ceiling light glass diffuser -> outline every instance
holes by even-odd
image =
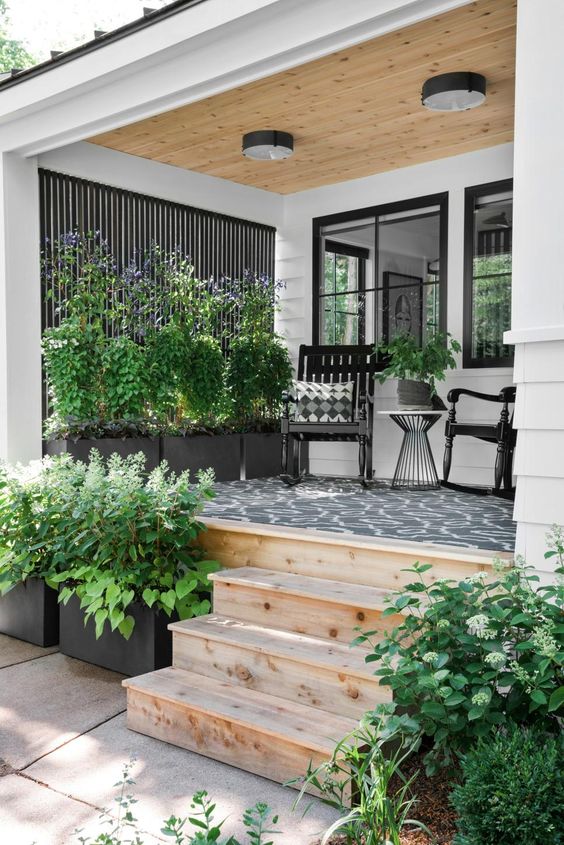
[[[294,148],[294,144],[293,137],[290,133],[272,130],[263,130],[246,133],[243,137],[242,150],[244,155],[249,158],[256,160],[279,160],[287,158],[293,154]]]
[[[461,111],[477,107],[485,101],[486,95],[486,80],[483,75],[471,72],[453,72],[432,77],[425,82],[422,89],[422,104],[429,109],[437,111]]]

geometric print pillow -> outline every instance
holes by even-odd
[[[355,382],[335,383],[322,383],[302,381],[294,381],[294,388],[296,399],[296,421],[307,422],[352,422],[354,415],[353,401]]]

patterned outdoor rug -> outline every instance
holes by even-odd
[[[353,480],[309,476],[302,484],[290,489],[276,478],[216,483],[216,499],[206,506],[205,515],[241,521],[273,524],[330,531],[495,550],[514,551],[515,525],[512,520],[513,503],[505,500],[444,489],[416,492],[393,490],[383,483],[375,488],[366,490]]]

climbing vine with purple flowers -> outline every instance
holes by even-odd
[[[43,353],[51,410],[46,426],[47,437],[115,434],[117,430],[128,434],[185,433],[194,427],[216,430],[268,430],[278,415],[280,396],[292,377],[289,355],[280,337],[273,332],[275,310],[283,284],[247,270],[242,279],[196,279],[190,259],[178,249],[165,254],[155,243],[121,270],[100,231],[84,233],[72,231],[53,242],[46,241],[43,254],[43,278],[47,302],[53,303],[56,325],[43,332]]]

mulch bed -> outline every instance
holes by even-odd
[[[449,798],[453,780],[452,772],[443,771],[430,778],[425,777],[423,764],[417,755],[404,763],[403,770],[404,775],[407,779],[419,770],[419,774],[413,784],[413,790],[417,797],[411,813],[413,817],[427,826],[435,838],[435,844],[440,845],[452,845],[452,841],[456,831],[456,815],[450,803]],[[432,841],[426,834],[418,830],[406,830],[401,839],[402,845],[431,845]],[[337,836],[331,840],[331,845],[342,845],[345,841],[344,837]],[[392,791],[399,785],[391,783]]]

